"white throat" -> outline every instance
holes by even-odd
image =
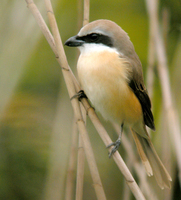
[[[86,43],[82,46],[78,47],[82,55],[83,54],[87,54],[95,52],[100,52],[105,51],[114,52],[118,54],[120,53],[116,50],[116,48],[111,47],[101,44],[90,43]]]

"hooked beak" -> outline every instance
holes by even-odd
[[[75,36],[74,36],[68,39],[65,43],[66,46],[73,47],[78,47],[83,45],[84,43],[83,39],[82,41],[77,35]]]

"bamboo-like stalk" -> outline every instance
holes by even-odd
[[[76,189],[76,200],[82,200],[83,198],[83,191],[84,173],[84,169],[85,155],[84,151],[83,142],[81,137],[79,134],[79,146],[78,153],[77,168],[77,172]],[[83,25],[84,25],[89,22],[89,2],[86,1],[88,0],[84,0],[84,4],[83,15],[84,13],[83,21]],[[83,118],[86,123],[86,113],[85,109],[84,109],[82,104],[80,104]],[[81,17],[80,14],[81,13],[80,8],[80,2],[79,0],[78,5],[79,9],[78,26],[80,26]]]
[[[90,3],[90,0],[84,0],[84,13],[83,26],[84,26],[89,23],[89,15],[90,11],[89,13],[90,9],[90,5],[89,7]]]
[[[33,0],[26,0],[28,7],[31,11],[34,16],[38,21],[39,26],[40,26],[42,31],[50,45],[55,54],[58,61],[62,68],[64,73],[65,73],[71,77],[75,85],[76,91],[80,91],[80,87],[78,83],[68,65],[66,67],[61,65],[62,63],[60,60],[55,47],[54,41],[52,38],[51,33],[47,34],[47,30],[48,28],[44,22],[37,8],[34,4]],[[145,199],[140,189],[126,166],[119,153],[115,152],[113,156],[113,158],[118,167],[123,174],[127,183],[136,199],[140,200],[144,200]],[[106,146],[112,142],[110,138],[105,129],[100,122],[94,110],[90,105],[86,99],[82,99],[81,103],[82,102],[87,113],[95,127]],[[86,133],[85,126],[84,122],[79,118],[78,123],[77,123],[80,130],[84,138],[88,136],[83,134]],[[71,97],[75,95],[74,91],[70,90],[72,91],[68,93]],[[75,98],[71,101],[73,102],[78,103]],[[64,53],[60,56],[66,58]],[[77,109],[73,110],[76,114]],[[108,150],[111,151],[112,147]],[[44,27],[42,29],[41,25],[42,26]],[[74,87],[71,88],[74,89]],[[42,19],[42,24],[41,22]]]
[[[85,123],[82,117],[82,115],[78,99],[74,98],[71,102],[74,110],[74,113],[79,132],[83,141],[83,143],[87,159],[89,167],[93,181],[94,188],[96,193],[97,199],[103,200],[106,199],[99,173],[97,167],[93,152],[89,138],[87,132],[85,125]],[[69,94],[71,98],[76,92],[73,81],[70,75],[69,74],[71,73],[67,73],[67,69],[69,70],[68,64],[63,47],[61,39],[55,17],[53,11],[52,5],[50,0],[45,0],[48,16],[54,39],[61,65],[62,66],[64,67],[63,73],[66,84]]]
[[[123,191],[122,200],[130,200],[131,196],[131,192],[125,180],[124,181],[123,189],[124,187]],[[131,159],[127,153],[126,160],[127,167],[129,168],[129,169],[132,174],[133,168],[132,162],[133,163]]]
[[[77,173],[76,188],[76,198],[74,199],[78,200],[82,200],[83,196],[83,187],[84,171],[84,165],[85,155],[84,151],[83,142],[81,137],[79,134],[79,147],[78,152],[77,167]]]
[[[168,34],[168,33],[170,26],[169,21],[170,23],[170,14],[168,10],[169,9],[165,7],[165,8],[162,9],[162,24],[163,34],[162,34],[164,42],[165,49],[167,49],[167,45],[168,39],[167,40]]]
[[[150,21],[149,26],[149,41],[148,60],[147,79],[147,87],[149,94],[150,98],[152,99],[153,94],[154,76],[154,66],[156,58],[155,50],[156,50],[154,39],[155,37],[155,30],[153,25]],[[167,130],[164,126],[161,131],[161,138],[162,144],[161,142],[162,150],[162,157],[164,161],[168,161],[171,160],[171,149],[169,143],[169,139],[165,136],[169,134]],[[162,26],[163,31],[163,35],[165,47],[167,43],[167,36],[168,32],[169,20],[168,10],[165,8],[162,13],[162,20],[163,28]],[[171,199],[171,191],[169,190],[165,190],[164,193],[164,199],[168,199],[167,200]],[[171,162],[166,162],[165,165],[168,170],[171,171]],[[163,115],[159,115],[164,118],[162,124],[163,125],[165,124],[165,114]],[[150,128],[148,131],[150,132]]]
[[[165,166],[169,171],[173,171],[174,167],[172,162],[170,162],[170,161],[172,157],[171,147],[169,137],[169,133],[167,129],[167,127],[165,127],[166,115],[165,110],[162,105],[162,127],[163,127],[161,131],[161,138],[162,153],[162,157],[165,162]],[[169,22],[170,22],[168,9],[164,8],[162,10],[162,35],[164,43],[165,49],[167,48],[167,44],[168,40],[167,38],[169,29]],[[171,200],[172,198],[172,196],[173,190],[165,190],[164,193],[163,199],[166,200]]]
[[[83,18],[83,11],[82,4],[82,0],[77,0],[77,31],[79,31],[82,26]]]
[[[132,164],[132,167],[134,167],[134,169],[140,181],[140,185],[143,190],[144,193],[147,198],[148,199],[153,200],[157,200],[158,198],[152,188],[148,183],[146,173],[144,168],[142,164],[143,163],[138,162],[137,159],[137,155],[135,155],[134,149],[132,144],[131,143],[128,139],[126,135],[125,134],[122,138],[122,143],[123,147],[127,153],[129,158],[134,164]],[[113,124],[113,126],[118,135],[119,135],[120,129],[119,131],[119,126],[117,124]]]
[[[155,57],[155,53],[154,36],[154,30],[153,30],[151,25],[150,24],[149,33],[149,39],[148,56],[148,62],[147,71],[146,80],[146,84],[150,99],[154,98],[153,97],[153,92],[154,76],[154,71]]]
[[[67,173],[67,177],[65,189],[65,200],[74,200],[72,199],[81,200],[83,197],[83,188],[84,174],[84,170],[85,154],[83,146],[83,142],[79,133],[79,139],[77,142],[77,138],[74,136],[78,136],[77,131],[77,125],[75,121],[75,115],[73,121],[72,137],[71,148],[69,156],[69,163]],[[81,27],[82,21],[82,8],[81,4],[82,4],[81,0],[79,0],[77,1],[78,21],[78,31]],[[75,167],[74,162],[76,158],[77,160],[77,164],[76,183],[76,191],[75,198],[73,197],[74,187],[74,175]],[[85,121],[86,120],[86,116],[85,109],[81,109],[84,120]],[[76,151],[77,143],[78,141],[78,152]],[[77,158],[75,155],[77,152]]]
[[[165,126],[166,116],[165,110],[163,106],[162,105],[161,118],[162,116],[161,123],[161,127],[163,127],[161,131],[161,142],[160,144],[162,148],[161,150],[162,156],[162,158],[165,162],[165,166],[169,171],[173,171],[175,168],[175,164],[174,167],[172,162],[170,162],[172,153],[171,150],[170,141],[168,133],[169,132],[167,127]],[[164,194],[163,199],[166,200],[171,200],[172,198],[172,194],[173,190],[164,190]],[[168,137],[165,137],[166,136]]]
[[[54,39],[45,22],[43,18],[36,5],[35,5],[33,0],[25,0],[27,4],[27,6],[35,18],[42,32],[47,40],[47,41],[51,47],[56,56],[57,57],[58,57],[57,52],[54,41]]]
[[[65,165],[62,165],[62,159],[58,159],[56,158],[61,158],[62,154],[60,143],[57,141],[61,141],[62,137],[60,134],[60,128],[59,130],[60,125],[59,118],[60,120],[60,116],[62,109],[60,112],[60,105],[57,105],[57,110],[54,122],[53,129],[51,134],[50,145],[50,149],[47,169],[46,178],[42,194],[42,200],[49,200],[53,197],[54,200],[57,200],[62,199],[64,191],[64,181],[61,179],[64,179],[64,174],[66,170],[65,169]],[[59,169],[61,168],[62,170],[60,171]]]
[[[76,186],[76,194],[75,199],[78,200],[82,200],[83,198],[83,191],[84,175],[84,170],[85,158],[85,154],[83,142],[81,135],[79,133],[79,142],[78,147],[79,145],[78,151],[77,168]],[[80,105],[83,118],[83,119],[86,123],[86,112],[81,103]]]
[[[145,198],[140,189],[136,183],[132,175],[129,171],[129,170],[124,162],[122,158],[118,152],[117,150],[113,155],[113,158],[118,167],[122,173],[128,185],[136,199],[140,200],[144,200]],[[109,136],[105,129],[102,125],[97,116],[93,108],[87,105],[88,102],[84,99],[82,99],[82,101],[93,124],[100,136],[106,146],[113,142],[112,141]],[[111,148],[110,147],[109,152],[111,152]]]
[[[154,31],[154,41],[156,49],[156,55],[158,62],[158,63],[157,67],[160,79],[161,86],[164,106],[166,113],[167,122],[169,130],[171,140],[173,144],[172,146],[175,148],[175,153],[177,158],[177,162],[179,173],[179,180],[181,185],[181,134],[178,115],[175,108],[172,100],[172,96],[169,78],[169,74],[168,70],[167,59],[164,44],[161,33],[159,28],[158,7],[158,0],[154,0],[150,1],[151,0],[146,0],[146,3],[149,16],[149,21]]]
[[[67,172],[66,184],[65,189],[65,200],[73,200],[74,192],[75,172],[77,156],[76,157],[77,148],[78,144],[77,146],[78,140],[77,142],[78,136],[78,134],[76,122],[75,116],[73,120],[72,133],[71,145],[69,161]]]

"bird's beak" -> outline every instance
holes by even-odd
[[[72,47],[78,47],[83,45],[84,43],[83,39],[82,41],[78,36],[74,36],[70,38],[65,42],[66,47],[67,46]]]

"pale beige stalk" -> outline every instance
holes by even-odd
[[[71,102],[74,110],[74,113],[79,132],[82,138],[85,151],[89,167],[93,181],[93,183],[97,198],[102,200],[106,199],[106,198],[102,185],[100,177],[95,160],[93,152],[89,138],[87,132],[80,108],[79,104],[78,99],[74,98]],[[50,0],[45,0],[48,16],[54,39],[61,65],[62,67],[63,65],[64,69],[69,69],[68,64],[63,47],[60,35],[58,29],[58,28]],[[76,93],[73,81],[67,70],[63,70],[63,73],[64,77],[70,97],[71,97]]]
[[[147,198],[147,199],[154,200],[158,200],[158,198],[153,189],[149,184],[147,178],[148,178],[146,174],[145,170],[142,164],[138,158],[138,154],[136,153],[135,155],[134,147],[132,146],[136,144],[131,143],[128,139],[126,135],[124,134],[122,137],[122,144],[125,150],[128,155],[128,156],[132,163],[132,167],[133,167],[139,179],[140,183],[140,187],[144,193]],[[113,124],[113,126],[115,129],[118,135],[119,135],[120,129],[118,125],[117,124]]]
[[[74,190],[75,184],[74,186],[75,178],[75,172],[77,156],[78,140],[78,132],[76,123],[76,119],[74,117],[73,122],[72,131],[71,146],[69,160],[67,172],[67,175],[65,189],[65,200],[73,200],[74,198]]]
[[[167,59],[165,50],[164,43],[160,29],[158,14],[158,5],[159,1],[157,0],[146,0],[147,10],[148,10],[149,18],[150,25],[154,31],[154,39],[156,55],[158,63],[157,67],[160,79],[162,94],[163,102],[165,110],[167,122],[169,130],[170,136],[175,152],[175,154],[177,158],[177,162],[179,173],[179,180],[181,185],[181,134],[178,114],[173,103],[172,96],[171,88],[170,84],[168,68]]]
[[[83,143],[81,136],[79,134],[79,147],[78,152],[77,169],[77,173],[76,190],[76,200],[82,200],[83,198],[83,192],[84,174],[85,154],[84,150]],[[89,0],[84,0],[84,7],[83,11],[84,15],[83,21],[83,25],[87,24],[89,21]],[[82,103],[81,106],[81,110],[84,121],[86,122],[86,110],[84,109]],[[78,21],[79,22],[78,25],[80,24],[80,15]],[[78,2],[79,6],[80,8],[80,2]],[[79,13],[81,13],[80,10]],[[81,28],[80,26],[79,28]]]

